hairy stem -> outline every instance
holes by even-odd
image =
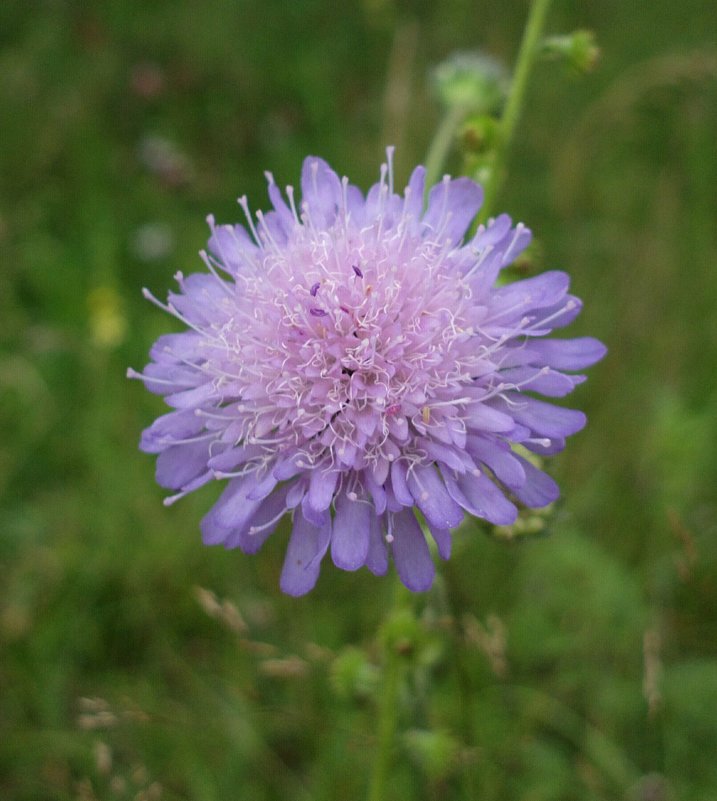
[[[367,801],[384,801],[387,797],[387,783],[394,754],[395,743],[398,726],[400,689],[405,669],[405,660],[400,650],[392,624],[397,616],[410,602],[408,591],[398,581],[395,588],[393,604],[384,624],[383,641],[384,658],[383,671],[383,678],[378,708],[377,735],[377,745],[368,789]]]
[[[466,109],[461,105],[455,105],[448,109],[439,126],[430,145],[426,158],[426,198],[431,187],[441,179],[441,175],[446,159],[451,148],[456,131],[466,115]]]
[[[400,668],[398,656],[395,654],[388,657],[384,669],[384,681],[379,710],[377,751],[374,762],[369,786],[368,801],[383,801],[387,798],[386,793],[386,784],[391,764],[398,719],[397,711],[400,680]]]
[[[492,213],[495,200],[504,180],[507,159],[522,111],[531,72],[544,27],[551,0],[534,0],[525,27],[505,108],[500,121],[498,141],[494,155],[494,164],[488,180],[485,185],[485,198],[478,220],[485,221]]]

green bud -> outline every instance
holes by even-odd
[[[423,637],[422,627],[411,608],[399,608],[394,611],[383,624],[380,634],[385,649],[401,656],[408,657],[414,655]]]
[[[469,153],[464,154],[461,174],[468,176],[481,185],[485,186],[489,180],[493,171],[494,159],[494,151],[491,150],[481,154]]]
[[[355,647],[347,647],[338,654],[331,664],[330,673],[330,680],[332,688],[338,696],[345,699],[356,698],[365,698],[371,696],[377,687],[379,674],[378,668],[369,661],[366,654],[360,649]]]
[[[460,750],[460,745],[450,733],[439,729],[434,731],[414,729],[407,731],[404,735],[404,742],[408,752],[413,761],[433,780],[440,780],[449,776],[455,768],[459,760]]]
[[[524,540],[543,535],[548,533],[547,525],[552,505],[541,510],[522,510],[514,523],[507,526],[493,526],[489,532],[494,539],[505,541]]]
[[[490,152],[494,148],[498,138],[499,126],[496,118],[486,115],[471,115],[464,123],[459,130],[458,136],[460,145],[464,153],[479,154]]]
[[[542,41],[541,52],[544,57],[561,60],[567,63],[576,73],[583,74],[592,71],[596,66],[600,56],[600,49],[596,44],[594,32],[586,30],[578,30],[569,34],[547,37]]]
[[[469,53],[455,53],[435,68],[432,73],[432,83],[439,100],[447,108],[459,107],[476,114],[495,114],[500,110],[507,94],[509,79],[506,71],[500,63],[492,58],[481,54]]]
[[[492,160],[489,162],[482,162],[478,164],[471,170],[474,180],[482,186],[485,187],[491,180],[493,172]]]

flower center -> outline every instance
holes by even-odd
[[[470,380],[471,350],[465,344],[470,337],[466,287],[454,277],[449,254],[398,227],[389,237],[372,229],[331,231],[302,236],[280,253],[267,253],[262,265],[262,274],[243,279],[238,298],[240,326],[235,339],[241,344],[236,366],[246,386],[242,393],[248,443],[283,444],[300,448],[309,464],[338,463],[345,469],[362,469],[377,459],[393,459],[411,442],[458,419],[461,411],[445,403],[457,385]]]

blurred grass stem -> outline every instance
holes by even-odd
[[[453,143],[456,132],[466,116],[466,108],[462,105],[454,105],[448,109],[439,126],[430,145],[426,158],[426,180],[425,184],[426,190],[426,201],[431,187],[440,180],[442,171],[447,157]]]
[[[495,200],[504,180],[507,159],[523,107],[530,75],[533,66],[544,27],[551,0],[533,0],[524,31],[512,80],[505,108],[500,121],[498,140],[494,155],[494,164],[484,188],[485,192],[484,203],[478,217],[479,222],[485,221],[491,214]]]
[[[398,644],[393,636],[384,636],[384,651],[383,680],[381,687],[378,710],[377,737],[377,745],[368,790],[367,801],[383,801],[390,796],[385,791],[393,757],[398,721],[400,687],[404,666],[402,656],[398,649]],[[395,612],[405,604],[408,592],[397,580],[392,607],[386,619],[388,622]]]

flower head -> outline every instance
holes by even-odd
[[[549,333],[570,323],[581,310],[580,300],[568,294],[568,275],[555,271],[496,287],[497,276],[528,245],[531,231],[502,214],[463,241],[482,200],[482,189],[468,178],[444,179],[431,190],[424,210],[424,168],[416,167],[402,196],[394,191],[390,149],[379,180],[365,196],[318,157],[303,162],[300,203],[289,186],[285,197],[267,174],[272,211],[252,217],[242,197],[247,226],[216,225],[210,217],[209,252],[201,254],[209,272],[177,277],[180,290],[161,306],[188,326],[186,332],[160,336],[142,375],[130,370],[173,408],[142,433],[141,449],[157,455],[157,482],[176,491],[169,503],[213,479],[228,480],[225,491],[201,523],[204,542],[255,553],[287,513],[294,520],[280,582],[283,591],[299,596],[314,587],[326,551],[340,569],[353,570],[365,565],[376,574],[386,573],[390,553],[402,582],[413,591],[431,586],[435,568],[416,510],[420,510],[441,557],[449,558],[451,529],[461,524],[465,511],[499,526],[514,522],[517,502],[536,508],[553,502],[560,493],[554,481],[514,450],[513,444],[545,456],[563,449],[566,437],[584,427],[585,415],[535,398],[564,396],[585,378],[572,373],[602,358],[605,347],[593,338],[551,339]]]

